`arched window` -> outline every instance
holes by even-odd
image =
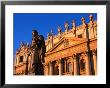
[[[78,38],[82,38],[82,34],[80,34],[79,33]]]
[[[85,71],[85,61],[86,60],[82,59],[80,61],[80,69],[81,71]]]
[[[59,62],[55,61],[53,63],[53,75],[59,75],[59,68],[58,63]]]
[[[62,60],[62,70],[64,74],[66,71],[66,66],[65,68],[66,64],[66,61],[64,57]]]
[[[59,66],[57,66],[56,63],[53,69],[53,75],[59,75]]]
[[[68,72],[71,72],[72,70],[72,65],[69,61],[67,68],[68,68]]]
[[[59,67],[57,66],[55,66],[55,75],[59,75]]]

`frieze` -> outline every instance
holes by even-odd
[[[69,48],[68,48],[64,50],[62,50],[52,53],[45,57],[46,62],[53,61],[58,59],[67,57],[71,56],[75,53],[79,53],[87,51],[87,43],[82,43],[82,44]],[[97,46],[97,40],[90,42],[90,50],[96,49],[97,48],[96,44]]]

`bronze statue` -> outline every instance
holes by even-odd
[[[33,62],[33,71],[35,74],[36,75],[43,75],[44,74],[43,63],[45,62],[44,58],[46,50],[44,38],[42,35],[38,35],[38,32],[35,30],[33,30],[32,33],[32,40],[31,49],[32,47],[34,57]]]

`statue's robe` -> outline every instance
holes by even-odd
[[[34,59],[33,62],[33,68],[35,75],[44,75],[44,70],[43,63],[45,62],[44,59],[45,54],[46,50],[45,43],[43,36],[39,36],[39,40],[37,41],[35,46],[33,48]]]

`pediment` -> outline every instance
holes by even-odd
[[[58,43],[53,46],[48,52],[47,50],[47,53],[52,52],[59,51],[71,46],[75,45],[85,40],[82,38],[77,38],[73,37],[75,38],[71,37],[64,37],[60,39]]]

